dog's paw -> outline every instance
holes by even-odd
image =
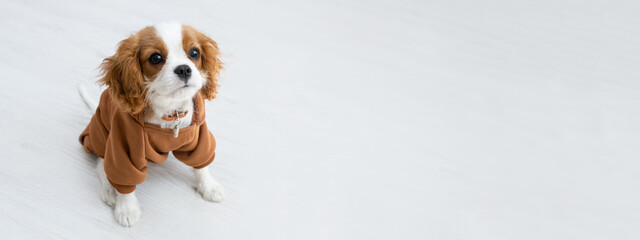
[[[195,179],[194,186],[196,190],[205,200],[213,202],[220,202],[224,200],[225,196],[223,192],[222,188],[218,182],[213,178],[208,170],[208,166],[200,169],[194,169]]]
[[[116,199],[116,192],[114,188],[109,185],[110,186],[103,186],[100,195],[101,193],[101,198],[103,202],[112,207],[114,206]]]
[[[202,182],[196,186],[196,189],[198,193],[202,196],[202,198],[208,201],[215,202],[221,202],[224,200],[225,196],[221,186],[217,184],[213,183],[206,183]]]
[[[128,194],[117,194],[114,210],[114,215],[119,224],[126,227],[131,227],[140,219],[142,212],[140,205],[138,201],[132,193]]]
[[[140,219],[141,215],[141,211],[139,207],[137,208],[121,208],[115,207],[114,212],[115,217],[119,224],[125,227],[131,227]]]

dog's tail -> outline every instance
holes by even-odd
[[[89,111],[93,114],[96,110],[98,105],[97,104],[95,101],[91,100],[90,96],[89,95],[84,88],[82,84],[78,84],[77,87],[79,93],[83,101],[87,107]]]

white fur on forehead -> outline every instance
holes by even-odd
[[[169,55],[168,58],[181,57],[187,57],[183,50],[182,41],[182,24],[175,22],[164,22],[166,23],[161,23],[154,25],[154,27],[160,37],[168,48]]]

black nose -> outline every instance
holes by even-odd
[[[180,79],[186,83],[188,83],[187,82],[191,75],[191,68],[187,65],[181,65],[177,67],[176,67],[174,71],[179,77]]]

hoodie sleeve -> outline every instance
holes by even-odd
[[[207,166],[215,159],[215,154],[216,142],[213,135],[209,130],[205,121],[198,130],[198,133],[195,137],[195,144],[191,144],[183,149],[180,149],[176,151],[173,151],[173,155],[179,160],[187,165],[199,169]]]
[[[144,153],[144,148],[146,141],[143,128],[127,113],[120,111],[116,111],[111,117],[111,128],[106,143],[104,161],[104,166],[107,177],[112,186],[120,193],[124,194],[133,192],[138,184],[142,183],[146,177],[147,163]]]

